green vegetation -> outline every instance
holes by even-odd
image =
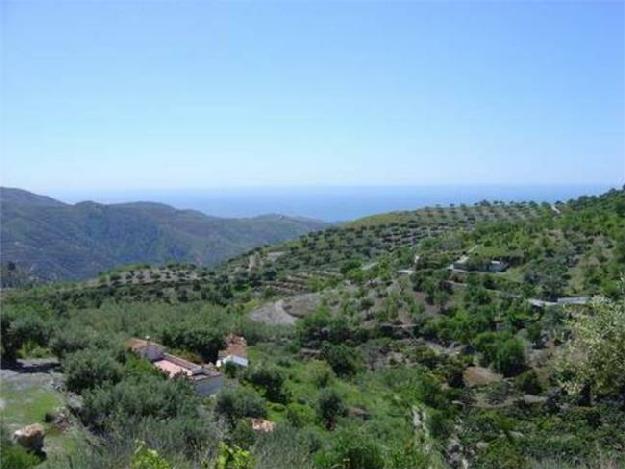
[[[572,339],[565,349],[565,353],[562,359],[562,366],[564,379],[568,388],[574,392],[579,392],[584,388],[595,391],[600,394],[617,394],[625,389],[625,277],[623,287],[623,296],[616,302],[597,300],[590,313],[583,313],[572,320],[571,327]]]
[[[50,421],[50,417],[58,414],[65,404],[65,399],[63,394],[53,388],[51,379],[42,379],[41,373],[27,373],[25,377],[9,376],[3,376],[0,392],[0,399],[2,406],[0,413],[0,437],[1,467],[8,469],[33,466],[39,464],[42,460],[42,455],[29,453],[19,445],[13,444],[11,437],[12,432],[26,425],[37,422],[42,423],[46,431],[46,437],[45,450],[49,458],[64,457],[73,453],[79,441],[83,440],[84,436],[81,429],[77,427],[60,429],[55,421]]]
[[[166,205],[144,202],[106,205],[88,202],[71,205],[16,189],[0,188],[0,202],[2,211],[1,246],[3,257],[3,287],[28,285],[36,279],[47,281],[73,280],[94,277],[101,272],[132,263],[164,264],[170,262],[191,262],[212,266],[256,246],[280,242],[294,238],[309,231],[323,228],[325,224],[317,221],[269,215],[246,219],[225,219],[210,217],[193,210],[178,210]],[[122,279],[118,272],[111,275],[111,283]],[[139,277],[134,281],[149,280],[149,276]],[[177,278],[174,271],[167,271],[171,278]]]
[[[625,416],[623,409],[625,321],[620,280],[625,270],[625,192],[616,190],[599,197],[585,197],[556,205],[486,203],[384,215],[310,234],[281,245],[254,249],[210,272],[190,265],[169,266],[177,277],[135,281],[140,274],[151,278],[154,269],[137,265],[106,274],[104,282],[46,286],[6,292],[2,299],[3,356],[11,361],[34,350],[59,356],[67,390],[79,393],[84,404],[74,415],[98,444],[78,448],[56,467],[98,468],[153,467],[408,469],[470,466],[487,468],[596,467],[596,462],[615,467],[624,464]],[[213,361],[230,332],[247,338],[250,368],[227,368],[225,388],[215,397],[200,398],[185,379],[169,379],[123,348],[127,338],[148,336],[196,363]],[[275,426],[272,432],[254,431],[251,419],[269,419]],[[281,314],[254,315],[269,304]],[[466,256],[469,268],[457,268],[458,260]],[[489,268],[494,260],[506,264],[501,270]]]

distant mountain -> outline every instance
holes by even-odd
[[[0,246],[2,265],[13,263],[30,275],[43,280],[64,280],[88,278],[106,270],[129,263],[146,263],[187,262],[211,266],[257,246],[285,241],[328,226],[320,221],[276,215],[265,215],[253,218],[231,219],[211,217],[194,210],[180,210],[160,203],[142,202],[106,205],[88,201],[71,205],[51,198],[12,188],[0,188],[1,226],[1,241]]]
[[[0,200],[4,207],[4,204],[15,206],[26,206],[49,207],[65,207],[69,205],[50,197],[38,195],[21,189],[0,187]]]

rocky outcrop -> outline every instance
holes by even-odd
[[[34,424],[28,425],[14,432],[13,437],[14,441],[25,448],[36,453],[42,451],[44,443],[45,431],[43,425],[35,422]]]
[[[464,382],[467,387],[473,387],[484,386],[501,381],[503,378],[501,375],[494,372],[487,368],[473,366],[468,368],[464,371],[463,376]]]
[[[523,396],[522,401],[523,405],[528,406],[539,406],[544,404],[547,402],[548,398],[544,396],[532,395],[527,394]]]

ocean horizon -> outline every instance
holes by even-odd
[[[619,186],[615,184],[575,184],[571,185],[465,185],[416,186],[328,187],[197,189],[183,190],[144,190],[122,191],[107,190],[91,191],[52,191],[46,194],[68,203],[90,200],[101,203],[118,203],[142,201],[160,202],[177,208],[198,210],[210,216],[230,218],[252,217],[267,214],[275,214],[316,219],[328,222],[343,222],[375,214],[394,211],[411,210],[434,205],[471,204],[484,200],[551,202],[564,201],[584,195],[597,195]]]

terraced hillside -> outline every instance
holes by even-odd
[[[344,283],[373,278],[383,269],[392,269],[392,274],[414,275],[415,270],[435,271],[455,288],[460,288],[469,273],[447,268],[455,261],[468,254],[476,261],[504,260],[510,268],[496,275],[475,273],[511,292],[545,300],[559,296],[595,293],[600,289],[598,284],[590,288],[588,279],[583,280],[581,272],[592,271],[610,283],[613,292],[617,275],[606,266],[618,244],[618,232],[595,236],[581,232],[572,220],[600,216],[584,205],[619,200],[623,191],[617,191],[601,198],[584,198],[555,206],[535,203],[495,204],[483,202],[470,207],[429,208],[368,218],[345,225],[307,234],[293,241],[269,247],[256,248],[214,269],[188,264],[173,263],[165,266],[133,265],[104,274],[83,284],[68,285],[62,295],[103,298],[110,295],[129,299],[177,301],[207,300],[226,305],[240,297],[253,298],[300,294],[318,291]],[[568,252],[567,257],[553,255],[564,251]],[[492,209],[501,215],[493,218]]]
[[[84,467],[127,467],[142,448],[128,442],[145,441],[167,462],[182,461],[189,467],[212,465],[220,454],[253,457],[257,468],[323,468],[348,467],[355,469],[464,468],[622,467],[625,444],[625,415],[622,410],[625,369],[625,295],[619,282],[625,272],[625,190],[615,190],[598,197],[583,197],[554,207],[538,205],[530,218],[511,216],[499,221],[478,218],[484,203],[474,211],[474,222],[444,223],[420,212],[379,217],[310,235],[277,246],[255,249],[212,270],[179,263],[159,267],[136,265],[118,269],[90,282],[11,291],[2,296],[3,357],[13,358],[54,353],[60,358],[68,389],[83,396],[85,406],[75,417],[101,442],[97,452],[77,449]],[[179,380],[168,380],[121,350],[127,338],[149,336],[199,364],[215,356],[231,333],[246,337],[250,369],[225,369],[228,385],[214,398],[200,399]],[[252,419],[269,419],[273,432],[254,431]],[[407,238],[401,230],[413,230]]]
[[[226,219],[207,216],[197,211],[181,210],[162,204],[143,202],[105,205],[92,202],[84,202],[72,205],[17,189],[0,188],[0,198],[2,222],[1,245],[4,265],[12,263],[31,277],[46,281],[78,280],[95,276],[100,272],[131,263],[144,263],[191,262],[202,265],[213,266],[252,247],[281,242],[328,225],[319,221],[273,215],[268,215],[245,219]]]
[[[358,268],[366,270],[373,267],[377,259],[393,253],[413,260],[423,242],[453,231],[470,231],[480,224],[491,223],[514,223],[544,218],[549,219],[559,214],[548,204],[539,205],[534,203],[490,204],[485,202],[471,206],[426,208],[411,212],[401,212],[365,218],[346,225],[308,234],[292,242],[275,247],[256,249],[250,253],[228,262],[226,269],[236,277],[250,276],[264,286],[283,293],[315,290],[334,282],[337,276]]]
[[[480,203],[470,207],[426,208],[411,212],[404,212],[363,219],[340,227],[333,227],[304,235],[293,241],[268,247],[259,247],[232,259],[215,269],[182,263],[171,263],[166,265],[134,264],[102,275],[96,279],[89,280],[86,285],[99,289],[101,293],[91,291],[92,295],[108,295],[110,288],[117,295],[146,299],[155,298],[171,301],[194,298],[211,299],[225,304],[235,295],[252,288],[247,294],[258,295],[292,295],[315,291],[340,283],[345,273],[356,268],[365,272],[376,265],[377,260],[393,253],[409,258],[423,242],[452,231],[470,231],[478,225],[492,221],[492,206],[502,219],[513,222],[541,218],[551,218],[558,215],[549,204],[496,204]],[[66,288],[74,291],[83,289],[79,286]]]

